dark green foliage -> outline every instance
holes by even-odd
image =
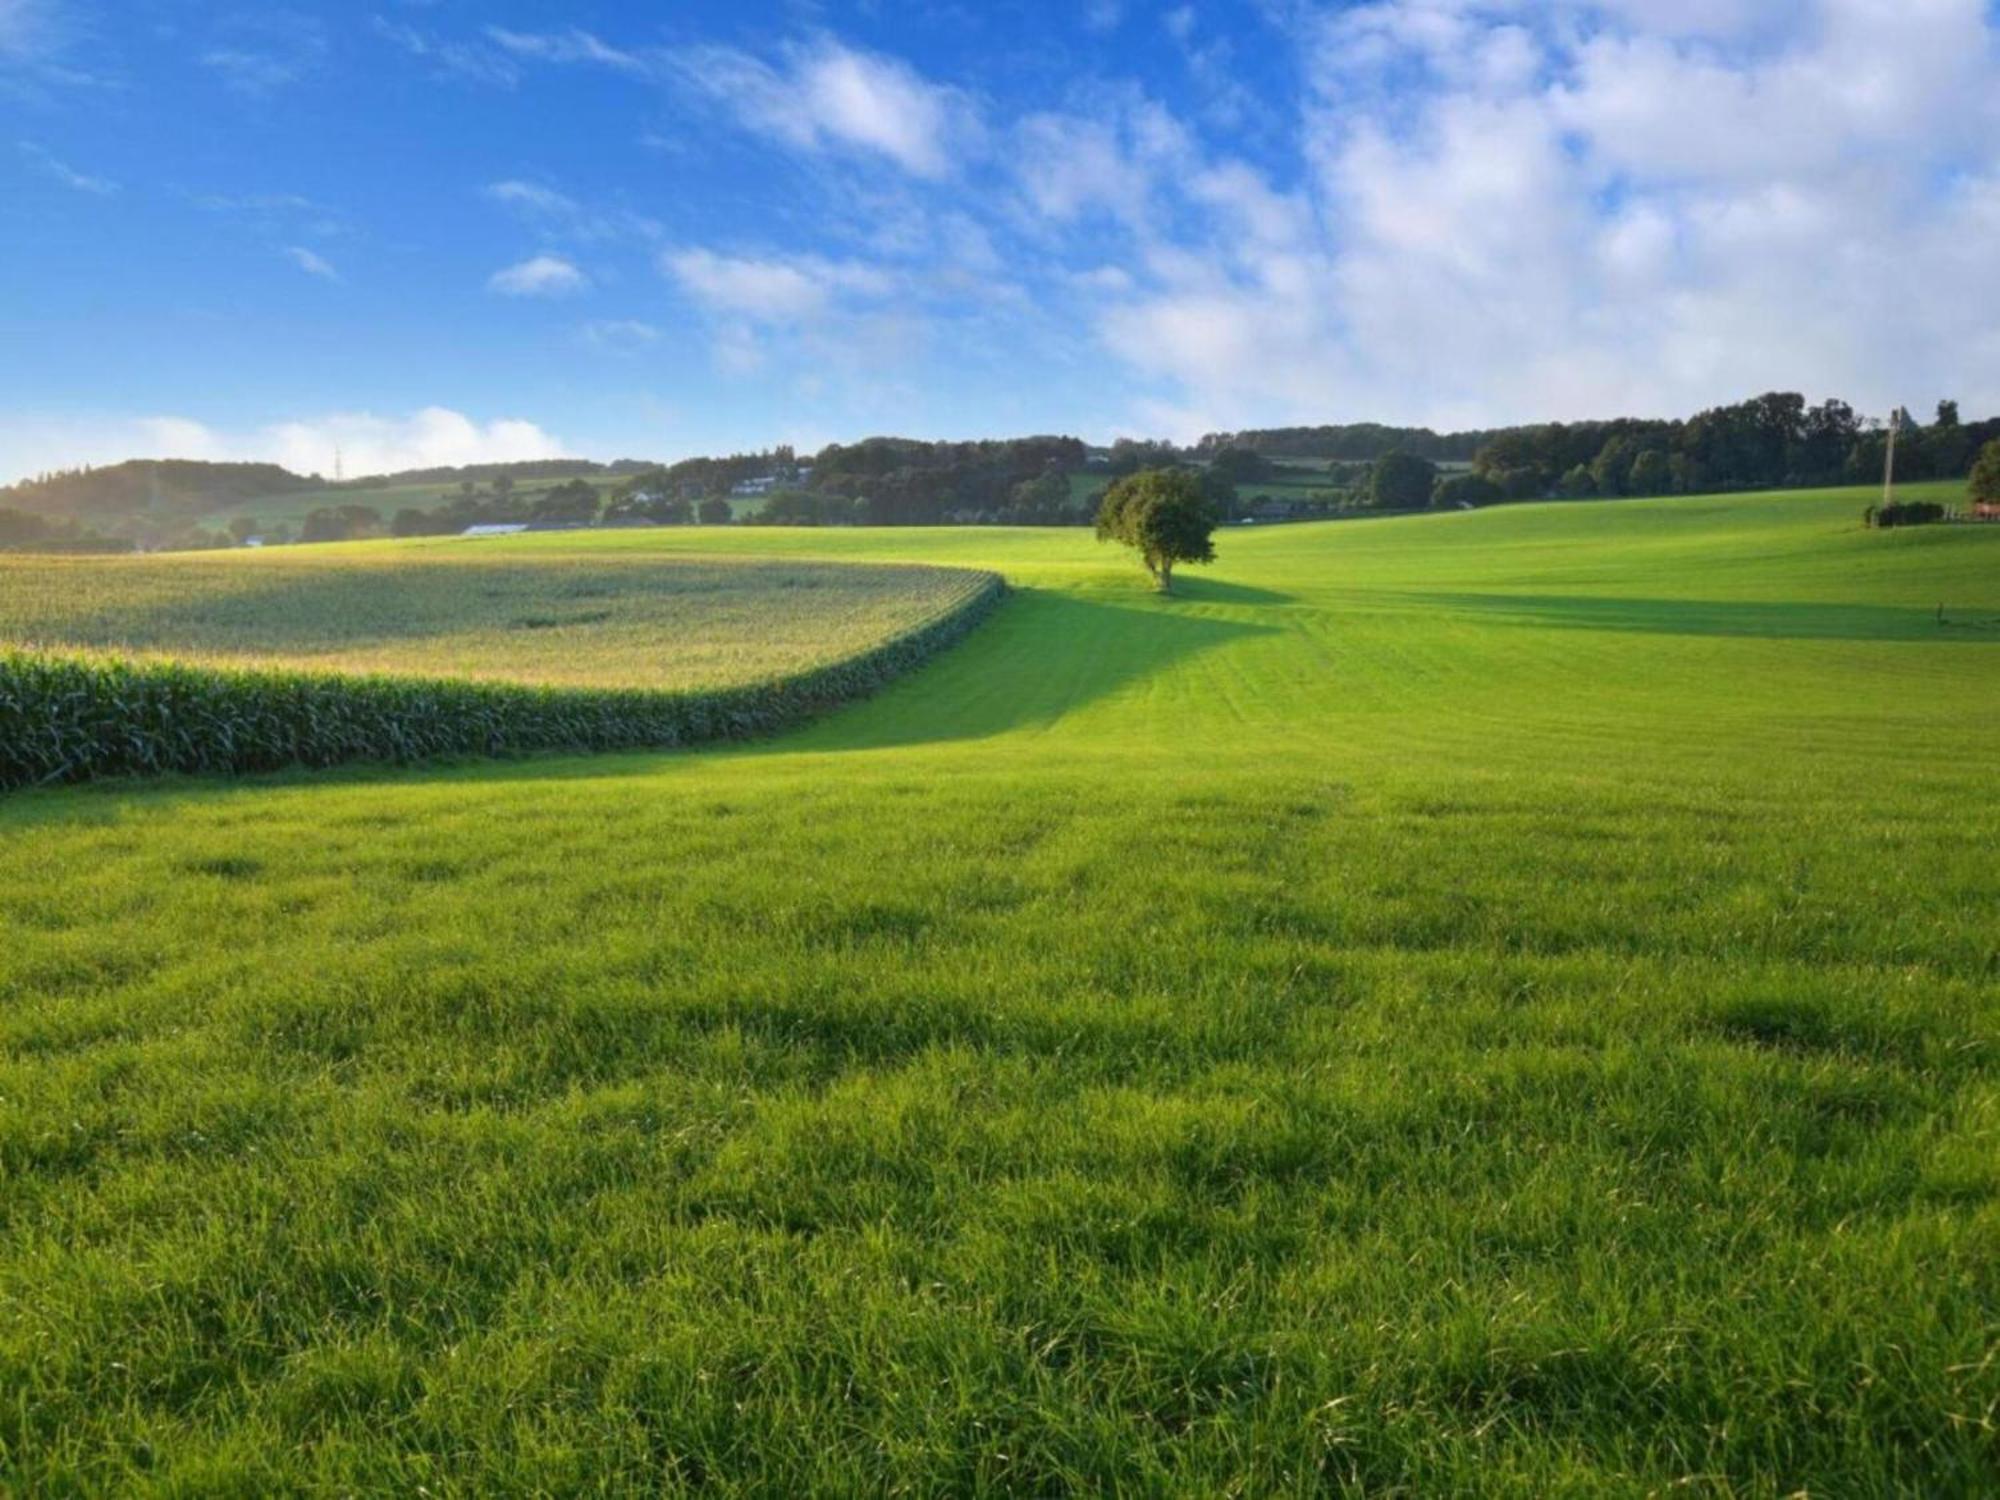
[[[1135,549],[1161,592],[1171,592],[1173,568],[1180,562],[1207,563],[1214,560],[1212,533],[1221,518],[1200,477],[1186,470],[1146,470],[1117,480],[1107,491],[1097,514],[1096,531],[1099,540],[1115,540]]]
[[[702,499],[698,507],[698,520],[705,525],[713,525],[728,524],[732,519],[733,513],[727,500],[715,497]]]
[[[1433,503],[1437,508],[1455,509],[1469,507],[1478,508],[1497,503],[1506,498],[1501,488],[1487,477],[1474,473],[1457,473],[1441,477],[1434,488]]]
[[[886,525],[960,524],[998,521],[1015,502],[1017,488],[1055,471],[1066,473],[1083,468],[1087,452],[1079,439],[1057,436],[1034,436],[1015,440],[935,443],[893,438],[871,438],[857,444],[828,446],[813,457],[809,485],[817,495],[853,501],[852,516],[857,524]]]
[[[65,552],[130,551],[130,542],[101,537],[89,528],[67,518],[50,518],[24,511],[0,508],[0,550]]]
[[[1674,488],[1672,468],[1667,455],[1658,449],[1647,449],[1639,454],[1632,464],[1627,480],[1627,493],[1638,496],[1655,496],[1669,493]]]
[[[599,511],[600,497],[597,488],[582,478],[567,481],[548,490],[531,504],[530,520],[578,524],[588,523],[596,519]]]
[[[261,671],[225,671],[189,666],[86,660],[15,652],[0,654],[0,790],[41,783],[168,772],[237,773],[365,760],[404,762],[441,756],[676,746],[765,734],[870,692],[961,638],[997,603],[1005,588],[996,574],[956,609],[855,657],[802,673],[738,688],[684,692],[577,690],[479,682]]]
[[[1968,491],[1969,498],[1975,503],[2000,504],[2000,437],[1983,445],[1971,470]]]
[[[1308,458],[1369,464],[1393,451],[1403,451],[1438,462],[1469,462],[1480,447],[1497,434],[1493,431],[1475,430],[1441,435],[1431,429],[1392,426],[1368,422],[1350,424],[1219,433],[1204,435],[1198,446],[1201,451],[1215,452],[1236,447],[1270,458]]]
[[[1885,529],[1930,524],[1943,520],[1947,510],[1941,503],[1917,501],[1901,501],[1878,507],[1870,506],[1864,514],[1865,522],[1876,529]]]
[[[1374,509],[1400,511],[1423,509],[1430,504],[1437,479],[1437,467],[1427,459],[1399,451],[1387,454],[1375,463],[1369,482],[1370,504]]]
[[[1210,470],[1238,486],[1255,483],[1271,477],[1276,466],[1271,461],[1253,449],[1241,446],[1228,446],[1215,452],[1208,465]]]
[[[357,504],[348,504],[315,509],[306,516],[301,529],[301,541],[309,543],[347,540],[380,535],[383,530],[383,518],[375,508]]]

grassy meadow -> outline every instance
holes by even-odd
[[[778,739],[718,750],[87,786],[0,801],[0,1491],[39,1494],[752,1494],[1985,1495],[2000,1482],[2000,527],[1862,532],[1859,491],[1564,505],[1232,531],[1171,600],[1080,530],[664,531],[503,537],[447,564],[439,548],[367,546],[296,553],[307,568],[584,570],[904,562],[999,569],[1017,590],[968,640],[876,697]]]

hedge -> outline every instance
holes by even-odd
[[[759,683],[705,691],[587,690],[379,675],[353,676],[77,658],[22,651],[0,652],[0,790],[101,777],[168,773],[243,773],[371,760],[403,764],[431,757],[672,747],[767,734],[868,694],[961,639],[1001,600],[1006,586],[989,573],[967,599],[926,623],[846,660]]]

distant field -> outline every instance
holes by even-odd
[[[977,575],[957,569],[828,565],[809,561],[671,557],[628,552],[551,556],[498,551],[492,543],[451,540],[448,544],[306,548],[125,558],[0,558],[0,643],[210,664],[453,677],[594,688],[706,688],[754,681],[844,658],[950,608],[980,583]]]
[[[81,787],[0,801],[0,1493],[43,1494],[1114,1494],[1590,1497],[1990,1496],[2000,1489],[2000,802],[2000,526],[1863,532],[1864,491],[1564,504],[1232,531],[1172,600],[1082,529],[648,531],[320,550],[325,567],[446,585],[450,565],[617,576],[619,566],[915,562],[1000,569],[1016,591],[965,643],[876,696],[779,739],[718,750]],[[187,629],[185,573],[126,617]]]

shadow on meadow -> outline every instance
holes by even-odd
[[[1460,593],[1405,594],[1410,604],[1488,618],[1495,623],[1536,627],[1668,634],[1806,640],[1962,642],[2000,644],[2000,625],[1991,610],[1945,607],[1942,625],[1936,608],[1820,602],[1778,602]]]
[[[1171,599],[1148,594],[1138,585],[1115,601],[1100,594],[1022,588],[964,642],[871,699],[837,710],[824,720],[757,747],[761,753],[862,749],[985,738],[1044,726],[1204,652],[1250,637],[1276,633],[1279,627],[1236,617],[1243,606],[1263,607],[1287,601],[1284,594],[1204,579],[1177,585]],[[1213,605],[1228,606],[1228,616],[1211,612]]]

